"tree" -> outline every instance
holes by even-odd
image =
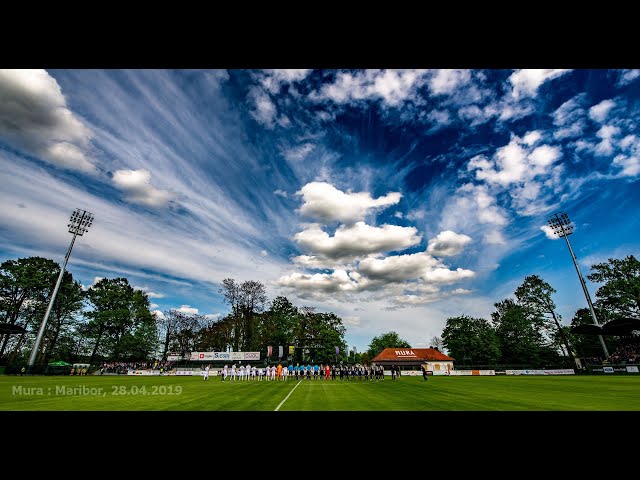
[[[544,355],[543,351],[547,343],[542,333],[542,320],[536,317],[532,317],[529,310],[509,298],[495,304],[496,310],[492,315],[492,319],[501,355],[499,360],[503,363],[519,364],[521,363],[538,365]]]
[[[596,292],[596,305],[605,312],[607,317],[601,324],[611,319],[622,317],[631,317],[640,318],[640,262],[632,254],[622,259],[615,259],[611,258],[605,263],[596,264],[591,267],[593,272],[586,277],[591,281],[597,283],[604,283]]]
[[[232,344],[234,351],[244,351],[251,350],[258,347],[259,343],[255,337],[255,333],[257,321],[257,315],[264,310],[267,299],[265,287],[261,282],[253,281],[246,281],[240,284],[236,283],[234,279],[230,278],[225,278],[218,292],[224,297],[224,301],[231,306],[231,311],[230,315],[233,320],[233,325]]]
[[[430,341],[430,348],[434,348],[442,352],[444,348],[444,346],[442,338],[438,336],[433,336]]]
[[[153,339],[157,339],[156,320],[149,308],[150,304],[147,295],[143,291],[133,289],[126,278],[102,279],[88,290],[87,297],[92,309],[85,314],[89,319],[89,331],[95,342],[89,363],[93,363],[102,346],[104,352],[107,357],[116,360],[140,359],[144,357],[144,352],[151,352],[154,348],[151,332],[153,332]]]
[[[44,356],[40,362],[46,364],[51,358],[61,334],[73,332],[78,321],[77,316],[82,309],[85,296],[80,282],[73,280],[73,275],[69,272],[65,271],[53,305],[50,314],[44,336],[43,341],[40,346],[40,352],[44,352]],[[48,302],[48,298],[44,301],[35,303],[36,308],[34,308],[32,316],[34,331],[37,331],[44,316]]]
[[[394,331],[390,331],[379,336],[374,337],[369,344],[367,352],[372,359],[386,348],[411,348],[411,345],[405,340],[400,338],[398,334]]]
[[[53,289],[61,267],[52,260],[40,257],[29,257],[16,260],[7,260],[0,265],[0,310],[2,314],[0,321],[5,323],[16,324],[27,305],[34,306],[33,302],[47,300]],[[0,347],[0,358],[4,354],[10,335],[5,334]]]
[[[559,337],[566,350],[566,355],[570,358],[572,363],[575,364],[575,359],[572,350],[572,348],[564,331],[560,324],[560,315],[555,312],[556,306],[551,295],[557,292],[549,284],[536,275],[526,276],[524,283],[516,289],[515,294],[519,304],[526,309],[534,317],[544,318],[546,320],[552,320],[556,327],[556,333]]]
[[[467,358],[471,359],[473,363],[480,364],[494,364],[500,355],[500,351],[495,331],[487,320],[480,318],[475,318],[464,315],[459,317],[454,317],[448,318],[442,334],[442,340],[444,345],[451,356],[459,362]]]

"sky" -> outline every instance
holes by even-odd
[[[510,297],[527,275],[539,275],[557,290],[553,297],[564,325],[587,304],[565,242],[554,237],[546,223],[550,213],[567,212],[576,229],[569,238],[593,300],[598,286],[586,279],[593,264],[640,253],[640,228],[637,218],[640,201],[640,70],[525,69],[521,70],[315,70],[100,70],[0,70],[0,261],[39,255],[62,263],[71,238],[66,225],[76,207],[93,213],[95,220],[88,233],[77,239],[67,268],[87,289],[101,278],[126,277],[132,285],[145,291],[158,315],[171,308],[218,318],[230,312],[218,290],[223,279],[262,281],[270,300],[283,294],[295,305],[338,314],[344,321],[347,344],[362,353],[374,337],[394,330],[414,348],[430,347],[432,336],[440,336],[448,318],[463,315],[489,319],[495,303]]]

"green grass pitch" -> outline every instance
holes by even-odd
[[[406,377],[393,381],[389,376],[383,381],[352,381],[296,380],[278,381],[223,381],[215,376],[206,381],[199,377],[88,376],[80,377],[1,376],[0,381],[0,410],[9,411],[375,411],[640,411],[640,376],[443,377],[431,377],[426,382],[420,377]]]

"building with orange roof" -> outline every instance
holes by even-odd
[[[419,371],[421,366],[424,365],[426,370],[432,371],[434,375],[442,375],[454,370],[453,363],[454,359],[433,348],[386,348],[370,361],[377,365],[383,365],[386,369],[390,369],[391,365],[399,366],[402,371]]]

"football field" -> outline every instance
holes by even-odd
[[[384,381],[296,380],[278,381],[223,381],[214,375],[207,382],[200,377],[166,376],[87,376],[83,377],[39,376],[0,376],[0,410],[7,411],[640,411],[640,376],[535,376],[457,377],[435,376],[426,381],[419,377],[403,377],[396,381],[387,376]]]

